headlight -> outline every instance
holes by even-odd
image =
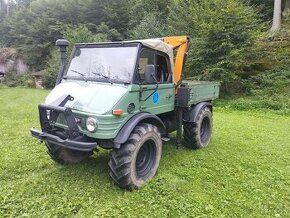
[[[86,122],[86,126],[87,130],[91,132],[95,132],[97,128],[97,123],[95,119],[91,117],[89,117]]]

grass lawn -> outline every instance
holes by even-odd
[[[45,97],[49,91],[42,90],[15,88],[0,88],[0,147],[1,151],[0,160],[0,217],[26,216],[31,217],[71,216],[82,217],[190,217],[290,217],[290,117],[278,115],[271,112],[243,112],[227,110],[216,108],[214,114],[214,135],[209,147],[201,150],[176,149],[173,143],[165,143],[163,147],[163,153],[158,173],[154,179],[141,189],[133,192],[128,192],[117,187],[109,178],[107,164],[109,160],[108,151],[102,150],[87,161],[77,165],[65,166],[60,166],[51,161],[46,152],[45,146],[30,136],[29,128],[33,126],[39,127],[38,121],[37,106]]]

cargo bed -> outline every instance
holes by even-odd
[[[184,80],[182,83],[183,88],[184,87],[188,87],[190,90],[190,98],[188,104],[188,106],[199,103],[199,102],[210,101],[214,100],[214,99],[218,98],[219,94],[220,84],[219,82],[197,81],[188,81]]]

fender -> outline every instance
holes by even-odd
[[[135,115],[127,121],[125,125],[121,128],[114,140],[114,147],[116,148],[120,148],[121,144],[125,143],[128,139],[131,133],[136,126],[141,122],[146,122],[154,125],[157,126],[161,134],[164,133],[165,133],[165,126],[163,122],[160,118],[153,114],[142,112]]]
[[[212,113],[212,104],[208,102],[202,102],[192,107],[191,109],[184,113],[183,120],[185,122],[197,122],[197,118],[200,111],[206,107],[209,107]]]

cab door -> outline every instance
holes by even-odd
[[[139,67],[140,91],[140,111],[144,111],[149,112],[155,114],[159,114],[167,112],[174,110],[175,92],[174,88],[174,84],[172,81],[172,72],[170,68],[170,64],[169,59],[166,55],[147,48],[143,48],[140,55],[139,62]],[[150,74],[149,75],[148,70],[150,70]]]

